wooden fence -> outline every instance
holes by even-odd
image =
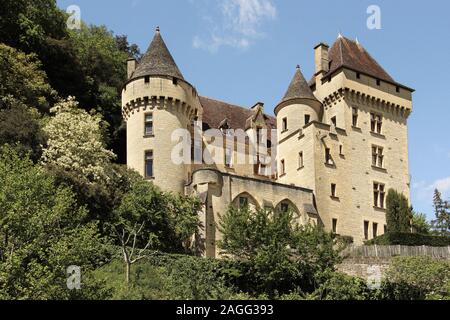
[[[434,258],[445,259],[450,260],[450,247],[435,247],[421,246],[417,247],[396,245],[386,246],[372,245],[374,246],[360,246],[350,245],[341,253],[346,257],[388,258],[392,257],[401,256],[429,256]]]

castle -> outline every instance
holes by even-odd
[[[386,232],[386,194],[390,187],[410,197],[407,120],[412,110],[412,89],[398,83],[384,70],[358,42],[339,36],[331,48],[322,42],[314,48],[315,62],[315,74],[308,83],[298,67],[284,97],[274,109],[275,118],[266,114],[262,103],[256,103],[252,108],[244,108],[198,95],[194,86],[185,80],[163,40],[158,27],[148,50],[139,63],[133,59],[128,60],[128,78],[122,90],[123,116],[127,124],[127,164],[163,190],[189,195],[198,195],[204,205],[201,214],[205,255],[212,258],[218,255],[217,241],[222,237],[216,227],[220,217],[230,205],[293,211],[299,224],[316,223],[337,234],[352,237],[356,244]],[[189,151],[177,152],[180,140],[173,133],[184,129],[189,140]],[[202,156],[208,152],[225,161],[206,162]],[[240,131],[248,135],[244,140],[231,133]],[[212,153],[210,146],[214,140],[220,141]],[[191,161],[174,161],[174,154],[186,159]],[[206,132],[214,132],[216,139],[212,138]],[[218,132],[224,139],[217,139]],[[254,148],[255,144],[266,148]]]

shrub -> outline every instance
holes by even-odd
[[[394,245],[417,246],[426,246],[441,247],[450,246],[450,237],[436,236],[418,234],[404,233],[387,233],[383,235],[366,242],[365,245]]]

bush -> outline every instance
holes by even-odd
[[[435,260],[429,257],[396,257],[393,260],[386,274],[382,287],[380,291],[381,295],[379,298],[393,300],[413,300],[436,299],[450,299],[450,261]]]
[[[424,246],[441,247],[450,246],[450,237],[436,236],[418,234],[406,233],[387,233],[383,235],[366,242],[365,245],[394,245],[417,246]]]

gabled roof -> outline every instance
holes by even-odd
[[[328,74],[332,74],[342,67],[346,67],[388,82],[396,83],[395,81],[381,66],[365,49],[362,45],[358,43],[340,35],[329,51],[330,68]]]
[[[318,101],[311,90],[301,71],[299,66],[297,66],[296,72],[283,99],[282,99],[281,103],[289,100],[301,98],[304,99],[309,99]]]
[[[157,28],[153,39],[147,51],[139,63],[130,80],[133,79],[145,76],[160,76],[162,75],[169,76],[184,80],[184,78],[175,62],[164,41],[160,33],[159,27]]]
[[[251,109],[244,108],[239,106],[216,100],[199,96],[200,102],[203,108],[203,122],[209,126],[209,128],[219,129],[226,119],[230,129],[239,129],[246,130],[247,120],[255,116],[256,111]],[[264,114],[264,116],[266,123],[269,128],[276,128],[276,120],[275,118]]]

